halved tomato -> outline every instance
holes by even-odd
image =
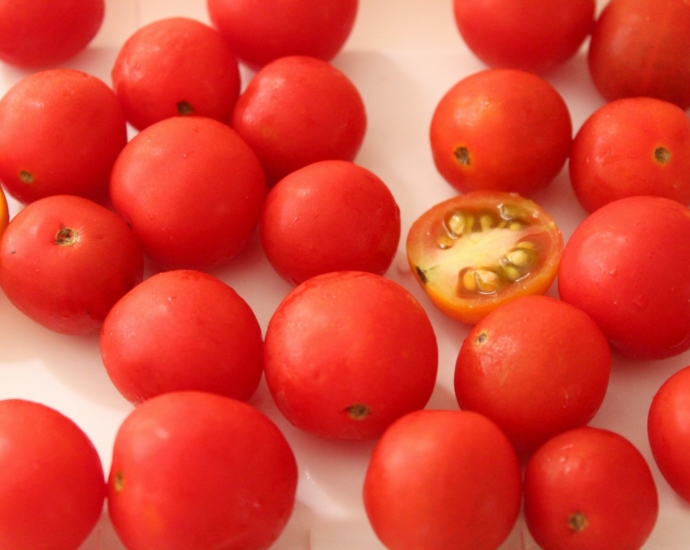
[[[505,302],[521,296],[546,293],[555,279],[564,245],[562,234],[552,217],[534,202],[514,193],[478,191],[464,194],[439,203],[423,214],[413,223],[407,238],[407,256],[412,271],[434,305],[447,315],[464,323],[473,324]]]

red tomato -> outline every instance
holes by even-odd
[[[353,27],[358,9],[358,0],[275,0],[269,3],[259,0],[207,0],[207,6],[211,21],[232,47],[242,61],[254,67],[262,66],[281,57],[293,55],[306,55],[329,61],[341,50]]]
[[[0,5],[0,59],[10,64],[28,68],[34,68],[54,64],[68,59],[85,49],[101,28],[105,14],[105,0],[64,0],[56,1],[34,0],[1,0]]]
[[[116,435],[108,484],[108,510],[113,526],[128,550],[150,550],[157,547],[172,550],[261,550],[269,548],[285,527],[294,507],[298,473],[294,455],[286,439],[273,422],[257,409],[245,403],[205,392],[176,392],[157,396],[139,405],[123,422]]]
[[[0,101],[0,179],[10,195],[25,203],[51,195],[66,194],[82,196],[101,202],[107,200],[109,177],[115,160],[127,141],[127,129],[124,115],[114,92],[100,79],[79,71],[68,69],[52,69],[27,75],[11,88]]]
[[[588,313],[602,330],[613,346],[625,355],[644,359],[669,357],[690,349],[690,272],[687,268],[690,263],[690,210],[684,205],[663,197],[637,196],[617,200],[602,207],[587,217],[575,230],[565,247],[558,272],[558,288],[561,298]]]
[[[227,125],[206,117],[174,117],[159,122],[143,130],[128,143],[116,161],[111,178],[110,193],[114,208],[132,226],[143,246],[145,254],[162,269],[188,268],[205,269],[226,263],[244,248],[257,227],[266,191],[265,177],[258,159],[246,143]]]
[[[381,274],[387,271],[394,258],[400,238],[401,226],[399,208],[392,193],[383,181],[371,171],[347,161],[331,160],[318,162],[297,170],[281,180],[268,194],[260,220],[261,242],[269,262],[284,279],[297,284],[313,276],[331,271],[350,270],[368,271]]]
[[[141,248],[133,232],[121,218],[106,208],[81,197],[58,195],[39,200],[26,206],[13,217],[0,240],[0,285],[11,302],[31,319],[51,330],[67,334],[97,333],[110,309],[120,298],[143,279],[144,263]]]
[[[9,207],[4,193],[2,188],[0,186],[0,238],[9,222]]]
[[[543,550],[636,550],[642,547],[653,529],[658,516],[658,495],[653,477],[645,458],[633,444],[619,434],[599,428],[582,427],[558,435],[539,448],[526,465],[524,485],[524,514],[530,533]]]
[[[317,161],[333,159],[352,161],[360,149],[366,129],[367,120],[364,104],[357,88],[346,75],[325,61],[305,56],[288,56],[269,63],[257,72],[237,101],[232,117],[232,125],[257,154],[263,165],[270,182],[274,183],[292,171]]]
[[[555,2],[550,0],[454,0],[453,4],[456,23],[462,37],[472,52],[489,66],[514,68],[541,73],[549,71],[561,65],[575,55],[594,25],[595,9],[595,0],[570,0]]]
[[[2,487],[0,494],[0,548],[11,550],[76,550],[95,527],[102,512],[106,490],[103,470],[99,455],[87,435],[71,420],[58,411],[38,403],[18,399],[0,400],[0,483]]]
[[[568,107],[558,91],[544,79],[526,71],[507,69],[488,69],[465,77],[450,88],[437,104],[432,116],[430,128],[430,143],[435,165],[441,176],[461,192],[476,190],[508,191],[529,195],[547,186],[562,169],[568,156],[572,139],[572,125]]]
[[[610,0],[600,15],[593,30],[588,51],[588,65],[594,84],[605,99],[609,101],[625,97],[649,96],[674,103],[684,110],[690,108],[690,6],[686,0]]]
[[[605,105],[593,113],[584,123],[574,139],[569,162],[570,179],[577,197],[586,210],[590,212],[614,200],[634,195],[654,195],[663,196],[685,204],[690,203],[690,120],[685,112],[674,104],[653,98],[637,97],[616,100]]]
[[[261,328],[251,308],[232,288],[213,276],[190,270],[176,270],[151,276],[128,293],[115,304],[106,318],[101,331],[100,346],[103,361],[109,376],[122,395],[131,402],[138,403],[161,393],[182,390],[208,391],[246,401],[256,391],[263,372]]]
[[[521,471],[517,455],[507,438],[495,424],[479,414],[465,411],[422,410],[410,413],[398,420],[387,429],[374,449],[366,474],[363,490],[363,499],[368,518],[379,539],[391,550],[492,550],[499,547],[512,530],[520,510],[522,486]]]
[[[536,204],[515,194],[477,191],[452,198],[437,204],[417,219],[410,228],[406,244],[409,265],[416,278],[435,306],[451,317],[465,323],[473,324],[504,303],[521,296],[545,293],[555,279],[563,247],[563,237],[553,218]]]
[[[406,413],[423,408],[429,400],[435,384],[438,362],[438,350],[434,330],[424,309],[404,287],[382,276],[366,272],[333,272],[311,278],[292,290],[280,304],[270,319],[265,338],[264,366],[267,385],[281,413],[295,426],[318,436],[345,439],[370,439],[379,437],[392,422]]]

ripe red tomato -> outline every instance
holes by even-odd
[[[488,69],[467,76],[451,87],[439,101],[433,113],[430,126],[430,143],[435,165],[444,179],[461,192],[476,190],[508,191],[529,195],[547,186],[562,169],[568,156],[572,139],[572,125],[568,107],[559,92],[543,78],[526,71],[509,69]]]
[[[473,324],[504,303],[521,296],[546,293],[555,279],[563,247],[563,237],[553,218],[535,203],[516,194],[477,191],[458,196],[439,203],[420,216],[412,225],[408,234],[406,245],[409,264],[416,278],[434,305],[451,317],[465,323]]]
[[[161,395],[144,402],[131,412],[121,425],[114,441],[112,463],[108,481],[108,510],[113,526],[128,550],[150,550],[155,547],[170,550],[261,550],[269,548],[285,527],[294,507],[298,473],[294,455],[286,439],[274,423],[259,410],[243,402],[205,392],[175,392]]]
[[[127,144],[117,159],[111,177],[110,191],[113,207],[132,227],[142,244],[144,251],[153,263],[164,269],[188,268],[205,269],[226,263],[244,248],[257,227],[266,191],[265,177],[257,157],[245,142],[227,125],[207,117],[175,117],[163,120],[141,131]]]
[[[306,55],[329,61],[339,52],[350,34],[354,24],[358,8],[358,0],[281,0],[267,3],[261,0],[207,0],[207,6],[211,21],[232,47],[242,61],[253,67],[259,67],[279,58],[294,55]]]
[[[366,129],[367,120],[364,103],[357,88],[347,76],[326,61],[305,56],[288,56],[269,63],[257,72],[237,101],[232,117],[232,125],[254,150],[264,166],[269,182],[274,183],[292,171],[317,161],[333,159],[352,161],[360,149]]]
[[[380,178],[370,171],[349,161],[327,160],[314,163],[289,174],[270,190],[263,208],[260,224],[262,246],[270,263],[282,277],[296,285],[313,276],[331,271],[352,270],[367,271],[380,274],[385,273],[393,261],[400,238],[401,226],[399,208],[390,190]]]
[[[684,110],[690,108],[690,6],[686,0],[611,0],[604,8],[593,29],[588,51],[588,65],[594,84],[605,99],[609,101],[625,97],[648,96],[672,102]]]
[[[389,550],[492,550],[499,547],[509,534],[515,524],[521,505],[522,481],[519,461],[514,449],[506,437],[493,422],[474,412],[445,410],[423,410],[409,413],[392,424],[384,433],[373,451],[364,481],[363,498],[367,516],[377,536]]]
[[[636,550],[642,547],[656,524],[658,512],[658,494],[653,477],[645,458],[632,443],[617,433],[593,427],[582,427],[558,435],[537,450],[526,465],[524,485],[524,514],[530,532],[541,548],[565,550]]]
[[[544,73],[558,67],[575,55],[594,25],[595,17],[595,0],[571,0],[555,2],[551,0],[508,0],[453,0],[455,21],[462,37],[472,52],[488,66],[520,69],[540,73]]]
[[[617,200],[602,207],[590,215],[576,228],[565,247],[558,273],[558,288],[561,298],[588,313],[602,330],[612,345],[625,355],[644,359],[669,357],[690,349],[690,272],[687,268],[690,263],[690,210],[684,205],[663,197],[636,196]]]
[[[2,188],[0,186],[0,238],[9,222],[9,206],[6,198]]]
[[[573,143],[569,163],[570,178],[577,197],[584,208],[590,212],[614,200],[634,195],[655,195],[667,197],[687,205],[690,201],[690,120],[685,112],[674,104],[653,98],[637,97],[615,100],[598,109],[588,118],[577,133]]]
[[[13,217],[0,240],[0,285],[11,302],[31,319],[51,330],[67,334],[85,334],[97,332],[110,309],[121,297],[143,279],[144,261],[140,245],[131,229],[119,216],[102,206],[83,198],[66,195],[57,195],[38,200],[26,206]]]
[[[103,468],[98,453],[89,438],[73,421],[54,409],[35,402],[18,399],[0,400],[0,522],[0,548],[11,550],[74,550],[79,547],[96,525],[103,508],[106,490]]]
[[[49,195],[64,194],[78,195],[100,202],[107,200],[109,177],[115,160],[127,141],[127,129],[124,115],[114,92],[101,80],[84,72],[68,69],[51,69],[30,74],[11,87],[0,101],[0,179],[8,193],[20,201],[27,203]]]
[[[319,436],[346,439],[370,439],[379,437],[392,422],[404,414],[424,407],[430,398],[435,384],[438,362],[438,351],[435,333],[424,309],[404,287],[382,276],[366,272],[333,272],[311,278],[293,289],[278,306],[271,318],[265,336],[264,368],[267,385],[281,413],[296,427]]]

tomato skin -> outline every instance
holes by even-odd
[[[690,274],[687,269],[690,259],[690,210],[684,205],[663,197],[637,196],[617,200],[602,207],[588,216],[575,230],[566,244],[559,268],[558,288],[561,299],[587,312],[602,330],[614,348],[624,355],[644,359],[662,358],[677,355],[690,348]]]
[[[243,402],[205,392],[174,392],[152,398],[138,406],[125,419],[118,430],[113,447],[112,464],[108,480],[108,512],[116,532],[129,550],[149,550],[153,548],[209,550],[261,550],[269,548],[282,531],[294,508],[298,473],[294,455],[286,439],[274,423],[259,410]]]
[[[539,448],[527,463],[524,481],[524,512],[529,531],[543,550],[611,550],[635,550],[641,548],[655,526],[658,513],[658,496],[653,476],[645,458],[633,444],[619,434],[599,428],[581,427],[558,435]]]
[[[0,548],[15,550],[74,550],[79,547],[96,525],[104,505],[106,489],[103,468],[98,454],[90,439],[72,420],[48,406],[21,399],[0,400],[0,482],[3,488],[0,498]]]
[[[521,505],[522,481],[518,457],[508,439],[494,423],[477,413],[452,410],[423,410],[412,412],[400,418],[385,431],[372,453],[363,485],[363,500],[368,518],[379,539],[391,550],[477,550],[497,548],[507,537],[516,521]]]
[[[6,197],[4,193],[2,188],[0,186],[0,238],[3,233],[9,222],[9,208]]]

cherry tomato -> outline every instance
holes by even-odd
[[[0,240],[0,285],[11,302],[30,318],[48,329],[65,334],[85,334],[97,332],[110,309],[120,298],[143,279],[144,261],[140,245],[130,227],[116,214],[100,205],[80,197],[65,195],[57,195],[38,200],[26,206],[13,217]]]
[[[690,203],[690,120],[685,112],[672,103],[652,98],[638,97],[615,100],[598,109],[585,122],[577,133],[573,143],[569,164],[570,179],[577,197],[586,210],[590,212],[614,200],[634,195],[654,195],[663,196],[685,204]]]
[[[530,533],[543,550],[636,550],[642,547],[654,528],[658,513],[658,494],[653,477],[645,458],[633,444],[619,434],[601,428],[581,427],[556,436],[539,448],[527,463],[524,484],[524,514]]]
[[[106,490],[103,468],[98,454],[90,439],[73,421],[56,410],[35,402],[18,399],[0,400],[0,498],[0,548],[11,550],[76,550],[94,528],[102,512]]]
[[[558,288],[561,298],[588,313],[602,330],[613,346],[624,355],[644,359],[669,357],[690,349],[690,272],[687,268],[690,263],[690,210],[684,205],[663,197],[636,196],[617,200],[602,207],[590,215],[576,228],[565,247],[558,273]]]
[[[366,272],[344,272],[340,271],[316,276],[295,287],[278,306],[269,322],[265,338],[264,368],[267,385],[281,413],[298,428],[322,437],[349,439],[371,439],[379,437],[392,422],[404,414],[424,407],[430,398],[435,384],[438,362],[438,350],[434,330],[424,309],[404,287],[382,276]]]
[[[173,392],[154,397],[138,406],[127,416],[116,434],[108,483],[108,512],[114,528],[128,550],[150,550],[154,548],[208,550],[261,550],[269,548],[285,527],[294,507],[297,483],[297,468],[294,455],[286,439],[274,423],[259,410],[243,402],[205,392]]]
[[[2,188],[0,188],[0,238],[9,222],[9,210],[8,203]]]
[[[529,195],[547,186],[562,169],[568,156],[572,139],[572,125],[568,107],[559,92],[543,78],[526,71],[509,69],[488,69],[467,76],[451,87],[439,101],[433,113],[430,126],[430,143],[435,165],[442,177],[461,192],[476,190],[508,191]]]
[[[363,499],[368,518],[379,539],[391,550],[491,550],[499,547],[511,531],[517,519],[521,504],[522,482],[520,466],[516,453],[508,439],[493,422],[474,412],[447,410],[423,410],[409,413],[392,424],[384,433],[373,451],[366,473],[363,490]]]
[[[515,194],[492,192],[472,192],[443,201],[422,214],[411,226],[406,243],[409,265],[416,278],[434,305],[447,315],[465,323],[473,324],[503,303],[524,295],[545,293],[555,279],[563,246],[563,237],[553,218],[535,203]]]

